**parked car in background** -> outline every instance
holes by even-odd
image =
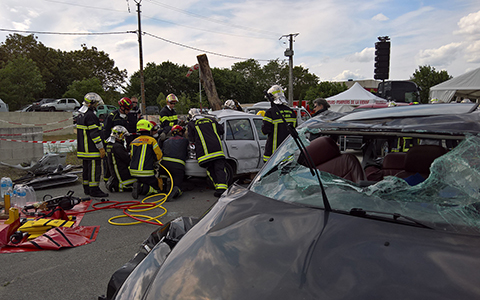
[[[44,104],[52,102],[56,100],[55,98],[43,98],[38,100],[32,104],[32,111],[41,111],[41,106]]]
[[[255,114],[259,112],[260,111],[264,111],[268,110],[271,106],[270,102],[264,101],[260,101],[262,102],[258,102],[251,106],[244,109],[247,113]],[[309,112],[303,107],[291,107],[292,110],[296,113],[297,117],[297,126],[301,124],[311,118],[311,116]]]
[[[146,111],[145,109],[146,115],[159,115],[160,111],[159,107],[157,106],[146,106]]]
[[[97,108],[96,113],[97,117],[103,122],[104,119],[112,112],[118,109],[116,106],[110,105],[99,105]]]
[[[8,112],[9,110],[8,104],[7,104],[2,100],[0,98],[0,112]]]
[[[480,259],[480,207],[478,150],[480,146],[480,114],[476,104],[440,105],[408,105],[397,109],[377,109],[374,114],[355,113],[327,122],[315,117],[301,125],[297,130],[306,148],[290,137],[285,140],[247,188],[236,185],[227,190],[199,221],[191,222],[185,217],[175,224],[164,226],[149,237],[157,239],[158,243],[146,247],[118,272],[124,271],[108,287],[119,287],[113,299],[302,299],[306,300],[327,299],[480,299]],[[384,175],[364,181],[365,174],[357,156],[341,152],[331,137],[341,133],[362,136],[371,143],[376,139],[407,137],[423,141],[405,153],[390,153],[383,157],[375,157],[367,150],[361,160],[378,159],[378,170]],[[305,153],[311,154],[313,166],[307,167]],[[390,154],[396,168],[387,167]]]
[[[234,178],[244,174],[254,173],[259,171],[263,165],[263,155],[267,136],[262,133],[261,129],[263,117],[261,116],[227,109],[223,110],[210,111],[206,116],[209,115],[215,118],[224,129],[225,134],[221,138],[222,143],[227,162],[225,168],[227,175],[228,184],[233,183]],[[190,157],[186,162],[186,175],[196,177],[207,177],[206,169],[199,166],[195,156],[194,146],[192,143],[189,155]]]
[[[40,110],[43,111],[73,111],[80,108],[81,106],[79,102],[76,99],[72,98],[61,98],[41,105]]]
[[[17,112],[28,112],[33,111],[33,104],[29,104],[24,106],[18,110],[15,111]]]

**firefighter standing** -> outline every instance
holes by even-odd
[[[162,135],[162,139],[165,139],[166,136],[170,131],[173,126],[178,124],[178,117],[176,112],[174,108],[175,106],[178,102],[178,98],[173,94],[169,94],[166,98],[167,103],[165,107],[164,106],[160,112],[160,116],[159,118],[160,124],[159,124],[162,131],[159,133]]]
[[[273,102],[278,106],[278,111],[272,104],[272,107],[266,111],[263,119],[262,130],[264,134],[268,135],[265,147],[265,151],[263,157],[264,161],[267,161],[277,148],[289,134],[287,126],[290,125],[294,128],[296,127],[296,116],[294,111],[287,106],[287,102],[281,87],[277,85],[273,85],[267,92],[272,95],[274,100]],[[282,117],[278,114],[279,111],[288,124],[284,124]]]
[[[100,122],[94,111],[98,105],[103,104],[103,101],[98,94],[92,92],[86,94],[84,98],[83,106],[79,109],[80,115],[77,121],[77,157],[82,159],[83,169],[83,186],[85,194],[96,197],[108,197],[108,194],[100,190],[99,186],[101,174],[101,160],[106,154],[102,140],[100,126]]]
[[[220,135],[224,134],[224,129],[218,122],[211,118],[202,116],[200,114],[200,110],[194,108],[189,111],[191,118],[190,122],[188,124],[188,138],[190,142],[195,143],[195,148],[197,160],[200,166],[207,169],[207,174],[212,181],[215,187],[214,197],[220,197],[227,188],[227,181],[225,169],[225,165],[226,161],[222,144],[220,139]]]
[[[107,139],[106,154],[107,152],[108,165],[111,175],[106,185],[107,189],[112,192],[118,191],[122,192],[126,189],[131,189],[133,183],[137,180],[131,176],[128,168],[130,163],[130,155],[124,145],[125,138],[128,134],[128,130],[124,127],[120,125],[116,125],[112,130],[111,136]]]
[[[119,109],[115,110],[108,115],[104,122],[103,131],[103,137],[105,141],[110,137],[113,127],[119,125],[125,128],[129,128],[129,124],[128,115],[133,106],[131,99],[127,98],[128,97],[123,97],[118,101]],[[107,160],[105,157],[104,162],[104,181],[107,182],[110,177],[111,173],[110,172],[110,168],[107,164]]]
[[[138,180],[133,185],[132,198],[137,199],[139,195],[145,195],[159,193],[162,188],[162,180],[155,177],[155,163],[162,159],[162,152],[156,140],[151,135],[151,131],[153,127],[150,121],[144,120],[139,120],[137,123],[137,132],[139,136],[130,144],[131,148],[131,159],[129,169],[131,175]]]
[[[163,154],[162,165],[169,171],[172,176],[173,182],[173,189],[171,193],[172,198],[178,198],[182,194],[183,186],[183,181],[185,174],[185,162],[187,158],[188,154],[188,148],[189,142],[184,136],[184,129],[181,125],[176,125],[172,127],[171,132],[172,137],[165,140],[163,144]]]

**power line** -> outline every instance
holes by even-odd
[[[175,45],[194,50],[207,53],[214,55],[233,59],[242,60],[247,60],[252,58],[246,58],[228,55],[218,53],[210,51],[204,50],[190,46],[176,42],[168,40],[164,38],[145,32],[142,32],[146,35],[148,35],[155,38]],[[256,59],[254,60],[261,61],[266,61],[268,62],[273,60],[271,59]]]

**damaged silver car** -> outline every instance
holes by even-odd
[[[153,234],[155,243],[148,246],[144,258],[131,262],[128,274],[114,274],[110,282],[114,285],[105,299],[385,299],[476,299],[480,298],[480,171],[480,114],[476,104],[409,105],[395,110],[377,109],[374,116],[360,112],[328,121],[314,117],[298,129],[298,138],[289,138],[281,145],[247,188],[233,185],[199,222],[187,222],[185,218],[173,221]],[[341,134],[361,136],[365,145],[363,152],[341,152],[336,142]],[[385,151],[378,151],[377,141],[387,145]]]

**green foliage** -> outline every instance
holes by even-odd
[[[33,61],[34,60],[21,56],[20,56],[7,62],[4,68],[0,69],[0,96],[9,106],[10,110],[16,110],[27,104],[32,103],[35,99],[35,95],[45,89],[45,83],[44,83],[39,69]]]
[[[417,68],[410,79],[417,84],[420,88],[420,99],[421,103],[429,103],[429,97],[430,87],[434,86],[452,78],[452,76],[448,75],[448,72],[444,70],[436,71],[435,68],[428,65],[423,66],[419,66],[419,70]]]
[[[99,79],[97,78],[91,78],[87,79],[74,81],[68,88],[67,92],[62,97],[69,97],[77,99],[82,104],[85,94],[90,92],[94,92],[100,95],[105,103],[105,99],[106,94],[103,88]],[[109,104],[114,104],[113,102]]]

